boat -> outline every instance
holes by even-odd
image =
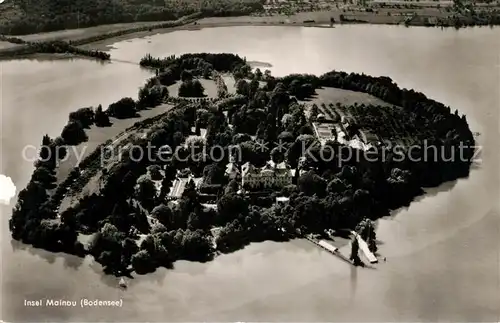
[[[123,277],[122,277],[119,282],[119,286],[123,288],[127,288],[127,284]]]

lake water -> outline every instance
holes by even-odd
[[[499,148],[500,28],[476,28],[457,31],[433,29],[358,25],[332,29],[288,27],[237,27],[182,31],[116,43],[111,51],[113,58],[136,62],[147,52],[159,56],[189,52],[233,52],[246,56],[248,60],[272,63],[272,74],[279,75],[296,72],[321,73],[333,69],[389,76],[402,87],[413,88],[466,114],[472,131],[481,133],[477,140],[483,147],[480,163],[467,179],[445,184],[379,223],[378,236],[383,242],[379,250],[388,260],[373,269],[356,269],[303,241],[284,243],[259,243],[206,264],[178,262],[175,270],[160,270],[132,281],[127,291],[118,290],[116,278],[102,275],[100,267],[91,261],[30,248],[11,241],[7,225],[11,207],[1,206],[2,264],[2,319],[8,321],[382,321],[497,321],[500,317],[500,277]],[[66,122],[68,113],[80,107],[101,104],[106,105],[124,96],[135,96],[138,88],[149,74],[133,64],[119,63],[101,64],[87,60],[55,61],[18,60],[0,62],[1,116],[2,123],[0,172],[11,177],[19,189],[25,186],[32,172],[32,163],[22,161],[22,149],[27,145],[38,145],[44,133],[56,137]],[[123,299],[123,307],[71,308],[24,307],[24,301],[45,298],[79,300],[83,298],[107,300]]]

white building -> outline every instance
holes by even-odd
[[[242,187],[253,188],[264,188],[283,187],[292,184],[293,173],[289,166],[284,162],[277,164],[271,161],[261,168],[258,168],[248,162],[243,165],[241,173]]]

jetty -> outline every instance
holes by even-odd
[[[306,239],[325,250],[333,254],[336,254],[338,250],[339,249],[328,242],[329,241],[323,240],[317,240],[308,235],[307,237],[306,235]]]
[[[359,234],[354,231],[351,231],[351,233],[357,240],[358,241],[360,250],[362,251],[367,260],[371,263],[378,263],[378,259],[377,258],[369,249],[368,245],[359,235]]]

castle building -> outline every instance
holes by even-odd
[[[248,162],[242,166],[241,177],[241,181],[242,187],[251,189],[260,188],[280,188],[292,184],[292,181],[294,174],[293,170],[284,162],[276,164],[270,160],[264,167],[260,168],[256,167]]]

